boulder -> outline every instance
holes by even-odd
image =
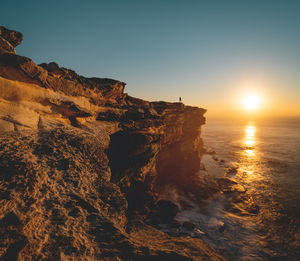
[[[22,43],[23,37],[22,33],[12,30],[10,30],[2,26],[0,26],[0,36],[7,41],[14,47],[15,47]]]
[[[196,225],[193,223],[188,221],[184,221],[186,222],[183,222],[182,226],[189,231],[193,231]]]
[[[156,205],[156,208],[158,212],[158,215],[163,223],[171,223],[177,214],[179,210],[179,208],[176,204],[169,200],[159,200]]]

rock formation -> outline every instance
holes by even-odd
[[[15,54],[14,47],[21,43],[23,35],[0,26],[0,243],[0,260],[185,260],[224,260],[221,256],[200,239],[188,237],[173,237],[151,226],[154,217],[171,223],[178,210],[178,206],[167,199],[162,199],[159,194],[167,183],[184,189],[193,184],[198,184],[194,174],[199,170],[202,145],[200,134],[201,125],[205,124],[204,109],[186,106],[181,103],[150,102],[132,97],[124,92],[125,83],[111,79],[93,78],[86,78],[53,62],[37,65],[31,59]]]
[[[14,47],[15,47],[21,43],[23,39],[23,35],[19,32],[11,30],[9,30],[6,28],[2,26],[0,26],[0,54],[7,53],[15,53]]]

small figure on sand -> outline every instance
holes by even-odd
[[[182,102],[182,100],[180,96],[179,98],[179,102]]]

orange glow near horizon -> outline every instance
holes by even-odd
[[[256,120],[268,118],[269,119],[291,117],[300,117],[300,103],[296,101],[298,98],[296,94],[291,98],[287,97],[286,93],[279,91],[274,83],[266,81],[251,81],[242,79],[226,85],[228,91],[225,93],[220,93],[220,95],[216,95],[215,101],[205,104],[199,103],[194,105],[207,109],[207,113],[205,115],[207,119],[220,119],[224,118],[238,120]]]

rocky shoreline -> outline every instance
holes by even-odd
[[[190,202],[202,203],[216,195],[225,194],[234,199],[236,208],[240,202],[249,200],[248,211],[255,213],[256,207],[247,194],[238,184],[227,178],[214,178],[198,175],[204,150],[201,135],[201,127],[205,122],[205,109],[185,105],[181,103],[151,102],[132,97],[124,93],[125,83],[107,78],[86,78],[53,62],[37,65],[30,59],[16,54],[14,48],[22,42],[23,37],[21,33],[0,27],[0,214],[0,260],[79,260],[225,260],[222,256],[200,239],[192,222],[181,222],[176,219],[177,213],[191,207]],[[179,200],[173,199],[175,195],[185,195]]]

